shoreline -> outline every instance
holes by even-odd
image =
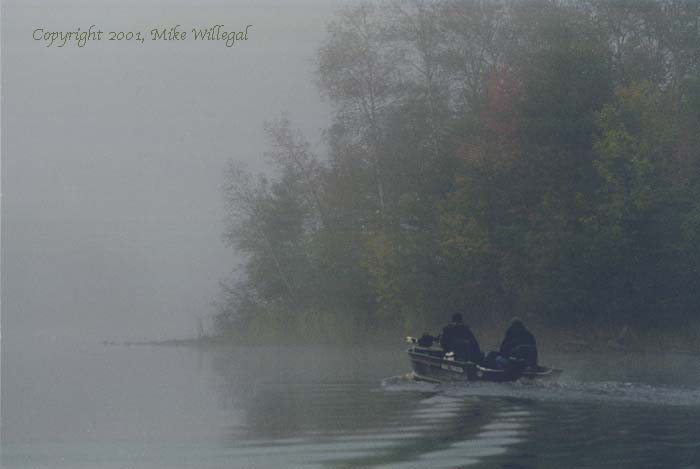
[[[530,329],[537,339],[539,349],[545,353],[601,352],[610,353],[676,353],[700,355],[700,332],[697,338],[690,336],[683,337],[666,332],[638,331],[623,327],[614,334],[595,332],[578,329],[555,329],[548,327],[533,325]],[[374,344],[397,345],[402,344],[406,335],[420,336],[420,333],[407,333],[403,331],[394,335],[378,334],[355,341],[343,340],[331,342],[297,337],[290,335],[285,336],[283,340],[254,340],[248,337],[242,339],[233,335],[217,335],[176,339],[115,341],[105,340],[101,342],[105,346],[148,346],[171,347],[207,347],[232,345],[255,346],[321,346],[328,345],[348,347],[366,346]],[[490,327],[481,329],[473,328],[483,350],[497,349],[501,339],[502,331]]]

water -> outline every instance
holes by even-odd
[[[42,345],[44,352],[5,344],[2,356],[2,467],[7,468],[440,468],[478,467],[497,468],[563,467],[618,468],[700,468],[700,359],[691,355],[641,356],[615,355],[544,355],[548,363],[566,368],[566,374],[558,382],[437,386],[411,380],[406,353],[400,348],[348,348],[219,347],[206,350],[183,347],[74,345]]]

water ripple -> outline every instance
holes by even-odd
[[[412,380],[410,376],[386,378],[381,385],[386,391],[397,392],[430,392],[445,396],[466,398],[471,396],[490,397],[506,397],[538,400],[599,401],[620,402],[657,405],[688,406],[700,406],[700,389],[653,385],[638,383],[608,381],[596,382],[581,382],[533,381],[525,380],[512,383],[499,383],[477,382],[457,385],[453,384],[437,385]]]

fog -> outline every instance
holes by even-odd
[[[314,56],[337,4],[324,1],[139,2],[11,1],[2,3],[2,339],[61,340],[66,338],[109,339],[150,339],[194,335],[198,318],[208,318],[221,281],[231,274],[237,257],[222,241],[223,222],[222,173],[228,158],[247,162],[254,170],[264,170],[264,121],[277,118],[284,110],[316,145],[329,112],[314,87]],[[181,24],[183,29],[221,24],[236,31],[250,24],[249,40],[229,48],[218,42],[89,42],[84,46],[49,47],[31,37],[36,28],[54,31],[86,30],[93,23],[104,31],[144,30]]]

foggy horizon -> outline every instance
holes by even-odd
[[[2,113],[2,340],[81,338],[91,340],[137,340],[195,336],[197,319],[209,317],[221,282],[228,278],[236,264],[236,254],[224,244],[223,172],[229,159],[246,162],[254,172],[264,171],[266,142],[262,125],[285,111],[313,144],[320,145],[320,131],[330,114],[314,86],[314,58],[337,2],[209,2],[194,7],[187,2],[138,2],[138,9],[120,2],[33,2],[3,2]],[[252,23],[249,41],[228,48],[220,44],[191,42],[131,44],[89,43],[84,47],[49,48],[31,38],[34,28],[66,31],[96,23],[104,30],[180,24],[187,28],[223,23],[232,29]]]

